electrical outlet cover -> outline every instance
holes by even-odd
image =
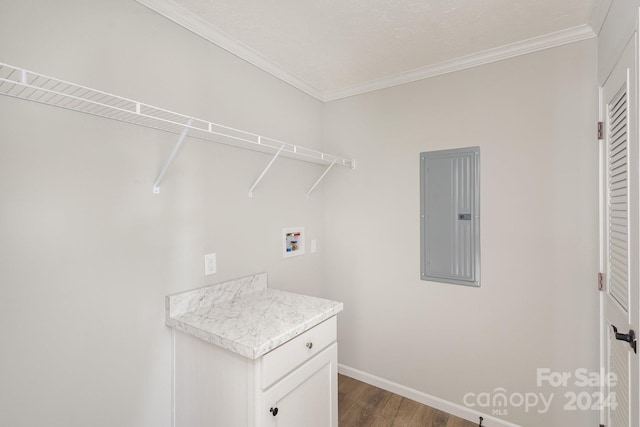
[[[217,254],[213,253],[212,254],[208,254],[204,256],[205,264],[205,275],[209,275],[216,274],[217,272],[217,262],[216,255]]]

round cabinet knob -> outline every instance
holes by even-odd
[[[312,349],[313,345],[313,343],[312,342],[308,342],[307,341],[306,346],[308,349]]]
[[[274,417],[275,416],[278,414],[278,409],[277,407],[273,408],[274,407],[270,408],[270,411]]]

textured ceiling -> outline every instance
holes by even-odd
[[[227,39],[233,40],[253,55],[261,58],[321,94],[329,94],[347,90],[353,87],[484,51],[575,27],[585,26],[589,20],[593,0],[321,0],[311,1],[289,0],[152,0],[156,2],[173,1],[173,9],[180,9],[196,16]]]

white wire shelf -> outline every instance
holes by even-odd
[[[101,91],[40,74],[0,62],[0,94],[128,123],[169,132],[182,136],[175,150],[176,152],[185,136],[267,153],[275,154],[274,159],[279,156],[330,166],[336,165],[355,168],[355,160],[341,157],[306,148],[267,137],[178,113]],[[163,173],[173,158],[173,155],[165,166]],[[162,180],[163,172],[156,182]],[[259,183],[259,178],[252,188]],[[315,188],[316,183],[307,195]],[[158,187],[154,183],[154,191]]]

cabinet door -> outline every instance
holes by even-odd
[[[263,393],[263,427],[337,427],[337,343],[329,347],[288,375],[269,389]]]

